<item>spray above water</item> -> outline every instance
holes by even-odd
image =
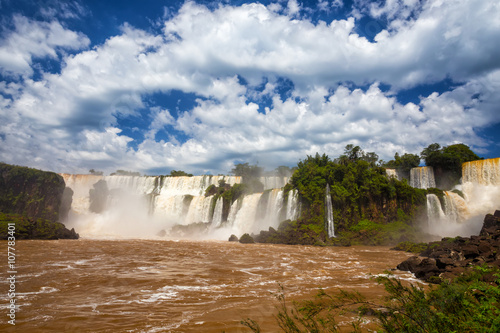
[[[72,207],[66,225],[78,231],[81,236],[89,238],[155,238],[168,232],[176,225],[186,226],[199,225],[199,237],[210,239],[226,239],[232,234],[257,233],[270,227],[276,228],[281,220],[297,218],[299,212],[297,192],[293,190],[289,192],[285,201],[283,189],[277,188],[244,196],[234,202],[228,207],[224,207],[225,203],[222,197],[216,199],[214,195],[205,196],[206,189],[211,185],[218,186],[222,180],[227,185],[241,184],[241,177],[221,176],[164,177],[72,175],[62,174],[67,186],[74,190]],[[284,177],[264,177],[264,186],[285,185],[288,178]],[[93,206],[101,208],[93,211]]]
[[[500,158],[490,159],[467,162],[462,165],[462,184],[458,186],[453,190],[444,192],[444,196],[441,201],[435,194],[427,194],[427,210],[429,223],[428,228],[428,232],[435,235],[452,237],[457,236],[468,236],[479,233],[485,215],[490,214],[500,207]]]

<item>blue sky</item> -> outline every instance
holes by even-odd
[[[112,172],[118,168],[149,174],[167,174],[173,169],[199,174],[228,173],[236,162],[256,163],[270,170],[280,165],[295,166],[298,160],[319,151],[337,158],[348,144],[359,145],[363,150],[376,152],[384,160],[392,159],[395,153],[419,153],[432,142],[447,145],[465,142],[482,158],[500,157],[500,3],[492,0],[389,0],[385,1],[347,0],[298,1],[292,0],[260,1],[51,1],[0,0],[0,161],[60,172],[85,173],[90,169]]]

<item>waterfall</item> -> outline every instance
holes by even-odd
[[[325,222],[328,235],[328,237],[335,237],[334,227],[333,212],[332,199],[331,201],[330,188],[328,183],[326,187],[325,204]]]
[[[430,225],[429,232],[440,236],[469,236],[479,233],[485,215],[493,213],[500,205],[500,158],[490,159],[467,162],[462,165],[462,184],[455,187],[464,195],[459,194],[452,191],[444,191],[443,207],[435,195],[427,194],[427,206]],[[442,213],[439,213],[438,206]]]
[[[220,227],[221,223],[222,223],[223,207],[223,198],[221,197],[219,197],[216,202],[212,222],[212,226],[215,227]]]
[[[275,189],[281,188],[285,186],[288,182],[289,178],[288,177],[268,176],[266,177],[260,177],[260,181],[264,186],[264,190]]]
[[[462,165],[462,183],[474,183],[482,185],[489,185],[496,186],[500,185],[500,158],[495,158],[493,159],[480,160],[469,162],[467,162]]]
[[[294,190],[290,190],[288,194],[288,198],[287,202],[286,213],[285,219],[296,220],[298,217],[299,208],[298,205],[298,191]]]
[[[425,189],[433,187],[436,187],[434,176],[433,167],[418,167],[410,169],[410,185],[416,188]]]
[[[74,192],[72,206],[66,226],[73,227],[83,237],[121,236],[126,237],[152,237],[162,230],[168,230],[175,225],[187,225],[200,222],[211,223],[214,237],[221,239],[227,239],[231,233],[256,232],[267,229],[271,226],[277,227],[282,217],[298,215],[298,207],[296,191],[290,191],[288,205],[284,207],[283,189],[279,188],[271,189],[267,194],[267,201],[258,214],[259,203],[262,193],[247,195],[234,202],[229,209],[228,222],[222,224],[223,208],[223,198],[213,202],[214,196],[205,197],[205,190],[212,185],[218,186],[220,181],[230,185],[241,183],[241,177],[227,176],[204,176],[182,177],[154,176],[107,176],[62,174],[66,184]],[[105,181],[108,191],[92,200],[107,200],[102,205],[104,210],[97,213],[90,212],[90,192],[98,181]],[[283,186],[289,180],[285,177],[264,177],[263,181],[266,186]]]
[[[257,213],[257,209],[262,193],[256,193],[245,196],[242,200],[241,206],[239,210],[235,214],[234,221],[231,223],[235,230],[241,234],[245,233],[249,233],[256,232],[260,231],[261,229],[253,227]]]
[[[446,218],[446,216],[442,208],[439,198],[434,194],[429,194],[426,196],[427,202],[427,206],[428,228],[428,232],[434,234],[436,233],[437,226],[440,226]]]
[[[386,168],[385,170],[388,178],[394,178],[400,181],[401,181],[406,178],[407,178],[407,174],[405,177],[405,175],[402,171],[398,169],[394,169]]]
[[[279,219],[281,211],[283,208],[283,189],[273,189],[270,194],[266,209],[265,218],[265,223],[262,224],[276,228],[278,227],[280,221]]]
[[[465,222],[469,215],[465,201],[459,194],[445,190],[443,199],[444,203],[444,207],[436,194],[427,194],[427,201],[428,232],[442,237],[449,236],[466,235],[470,232],[469,227]]]
[[[460,188],[464,195],[466,204],[471,222],[476,224],[476,228],[479,232],[482,220],[486,214],[491,214],[500,207],[500,158],[489,159],[467,162],[462,165],[462,184]]]

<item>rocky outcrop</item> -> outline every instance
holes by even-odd
[[[57,239],[78,239],[79,236],[74,229],[68,230],[62,223],[49,221],[41,218],[35,219],[16,214],[5,214],[0,212],[0,239],[7,240],[10,235],[9,235],[7,226],[12,222],[15,226],[15,236],[16,240],[25,239],[42,239],[46,240]]]
[[[496,211],[493,215],[491,214],[486,215],[483,226],[479,236],[448,238],[444,238],[438,242],[432,242],[428,244],[427,248],[417,256],[412,256],[397,266],[398,269],[414,273],[417,278],[430,282],[439,282],[443,280],[448,280],[463,273],[472,266],[485,265],[496,267],[500,267],[500,211]]]
[[[251,244],[255,242],[253,238],[247,233],[246,233],[242,235],[239,240],[240,243],[249,244]]]
[[[59,220],[60,209],[63,193],[65,189],[65,183],[62,177],[55,173],[42,171],[25,167],[14,166],[2,163],[0,163],[0,211],[6,213],[20,214],[35,219],[42,218],[54,222]]]
[[[10,222],[15,224],[16,239],[53,239],[68,238],[73,239],[78,238],[78,234],[73,230],[69,230],[59,221],[67,217],[71,205],[72,195],[72,190],[65,187],[65,182],[61,176],[51,172],[47,172],[25,167],[14,166],[0,163],[0,239],[7,239],[7,227]]]

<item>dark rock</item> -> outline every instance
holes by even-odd
[[[254,243],[254,239],[247,233],[244,234],[240,237],[239,242],[242,243],[247,244]]]
[[[478,248],[476,245],[466,245],[462,247],[462,253],[466,259],[472,259],[478,256],[479,255]]]
[[[105,210],[109,193],[109,190],[106,181],[101,179],[93,185],[93,189],[89,189],[89,196],[90,202],[89,211],[96,213],[101,213]]]
[[[487,265],[493,267],[500,267],[500,211],[496,211],[494,215],[489,214],[485,217],[483,227],[479,236],[448,238],[444,238],[439,242],[435,242],[429,243],[426,249],[419,254],[422,258],[416,257],[410,257],[397,266],[398,269],[413,272],[416,277],[432,283],[438,283],[444,280],[450,280],[475,266]]]
[[[445,257],[436,258],[436,264],[438,268],[443,269],[447,267],[448,266],[453,266],[455,261],[452,258],[448,257],[445,256]]]
[[[480,232],[480,236],[490,236],[500,229],[500,212],[498,209],[493,215],[491,214],[486,215],[485,219],[484,220],[483,226]]]
[[[492,251],[491,247],[489,243],[485,241],[481,241],[477,248],[479,252],[481,255],[487,253],[491,252]]]
[[[417,266],[421,263],[422,259],[417,256],[414,256],[410,257],[401,263],[397,266],[397,269],[404,271],[407,271],[414,272]]]
[[[61,200],[61,204],[59,210],[59,221],[64,221],[67,219],[72,203],[72,198],[74,193],[72,189],[68,187],[65,187]]]

